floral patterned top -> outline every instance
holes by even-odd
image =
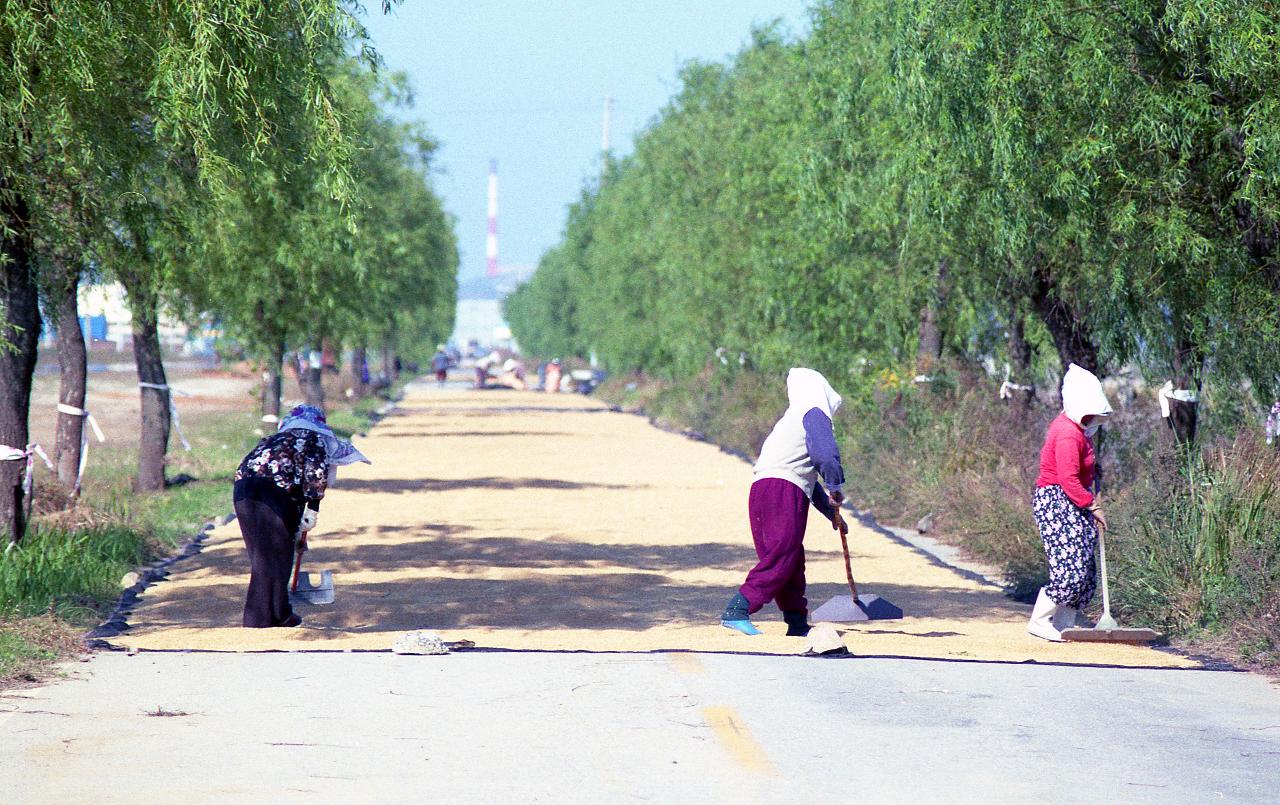
[[[266,436],[243,460],[235,475],[235,480],[256,477],[272,478],[277,487],[293,498],[301,498],[313,504],[323,498],[327,487],[329,464],[327,451],[320,435],[312,430],[290,429]]]

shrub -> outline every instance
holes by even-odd
[[[887,387],[877,396],[838,417],[847,457],[850,494],[860,505],[870,507],[883,522],[909,526],[931,513],[935,530],[975,557],[1002,569],[1008,593],[1021,599],[1033,594],[1044,582],[1046,570],[1043,549],[1030,512],[1030,499],[1038,465],[1040,442],[1049,412],[997,400],[994,388],[975,377],[961,375],[922,387]]]
[[[1243,659],[1263,664],[1280,662],[1280,493],[1280,455],[1260,444],[1255,435],[1185,455],[1181,463],[1166,460],[1158,473],[1128,491],[1118,510],[1124,515],[1115,535],[1118,549],[1112,578],[1121,610],[1135,622],[1148,623],[1173,634],[1201,634],[1236,644]]]

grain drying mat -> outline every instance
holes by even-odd
[[[656,429],[640,417],[613,412],[587,397],[507,391],[441,390],[424,385],[410,387],[401,405],[357,443],[375,464],[348,466],[325,500],[305,563],[313,571],[333,569],[338,597],[332,606],[300,608],[306,621],[301,628],[250,630],[238,627],[249,568],[236,523],[212,530],[201,553],[172,565],[169,579],[146,590],[130,618],[131,629],[109,641],[116,646],[153,650],[386,650],[404,630],[427,629],[486,648],[526,650],[752,652],[795,655],[804,641],[788,637],[772,604],[756,620],[765,633],[753,639],[719,627],[717,614],[755,559],[745,517],[751,467],[714,447]],[[840,627],[854,654],[955,660],[1097,664],[1149,667],[1197,667],[1196,661],[1165,651],[1125,645],[1047,643],[1025,635],[1027,608],[1005,598],[997,588],[949,569],[883,534],[851,522],[850,544],[859,584],[903,607],[906,618]],[[838,540],[826,522],[814,513],[807,538],[811,605],[846,591]]]

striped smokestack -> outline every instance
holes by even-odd
[[[496,159],[490,161],[490,170],[488,180],[488,226],[486,242],[487,274],[491,279],[499,276],[497,229],[498,209],[498,192],[497,163]]]

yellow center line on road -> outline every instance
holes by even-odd
[[[701,714],[721,745],[739,766],[748,771],[761,776],[774,776],[776,771],[762,747],[754,738],[740,717],[733,708],[725,706],[709,706],[701,709]]]

